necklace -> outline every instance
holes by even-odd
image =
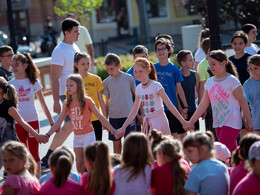
[[[144,84],[143,82],[142,85],[144,85],[144,86],[148,84],[150,80],[150,78],[147,83]]]

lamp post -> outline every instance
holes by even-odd
[[[222,49],[221,37],[220,32],[219,17],[219,13],[218,1],[216,0],[207,0],[208,10],[208,18],[209,24],[210,34],[211,50]]]
[[[11,0],[6,0],[7,4],[7,11],[8,21],[8,25],[10,33],[11,42],[10,44],[13,49],[14,53],[18,52],[17,51],[18,45],[17,47],[15,36],[15,31],[13,17],[12,4]]]

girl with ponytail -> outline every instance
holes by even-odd
[[[29,125],[33,127],[34,131],[32,133],[27,131],[20,125],[16,122],[15,128],[19,139],[28,147],[37,164],[37,178],[41,177],[40,176],[41,167],[39,155],[38,151],[39,143],[48,141],[48,134],[44,140],[39,140],[38,134],[39,132],[39,123],[35,105],[34,101],[35,93],[39,100],[42,108],[51,126],[54,122],[44,99],[42,91],[42,86],[38,81],[38,77],[40,73],[38,69],[32,60],[30,54],[26,53],[24,54],[18,54],[13,56],[12,70],[15,76],[15,78],[8,83],[13,85],[18,93],[18,111],[19,113]]]
[[[39,194],[46,195],[54,195],[63,194],[70,195],[83,194],[83,190],[79,183],[76,182],[69,178],[68,179],[73,164],[73,160],[71,155],[67,150],[62,148],[57,148],[51,155],[49,159],[51,178],[44,182],[41,186],[41,193]]]
[[[240,107],[243,113],[245,119],[244,124],[248,131],[253,131],[253,126],[249,109],[247,102],[244,96],[242,87],[237,77],[237,73],[235,68],[233,64],[228,60],[226,55],[223,51],[219,50],[213,50],[209,55],[209,59],[210,69],[214,76],[208,79],[205,84],[205,89],[202,100],[198,107],[196,111],[190,120],[190,123],[193,125],[203,114],[206,110],[211,101],[211,105],[213,113],[213,126],[216,130],[216,134],[219,142],[224,143],[231,152],[236,149],[237,145],[236,140],[240,132],[242,126],[242,122],[240,110]]]
[[[110,159],[108,145],[103,142],[97,142],[87,146],[85,150],[86,164],[86,168],[88,172],[87,172],[82,175],[81,182],[82,187],[83,186],[84,190],[84,194],[103,195],[110,195],[114,194],[115,188],[115,184],[112,179]]]

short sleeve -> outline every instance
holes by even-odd
[[[98,93],[99,92],[103,90],[104,88],[104,86],[100,77],[97,76],[96,79],[96,84]]]
[[[156,88],[156,93],[158,94],[161,89],[164,89],[162,85],[160,85],[162,84],[158,82],[155,83],[156,85],[155,84]]]
[[[249,96],[249,91],[247,82],[245,82],[243,86],[243,90],[245,98],[246,98],[247,102],[249,102],[249,98],[248,94]]]
[[[141,84],[140,86],[139,84],[136,88],[135,93],[136,96],[140,97]]]
[[[131,76],[130,78],[129,76],[130,87],[132,92],[135,92],[136,87],[134,78]]]
[[[81,177],[81,181],[80,182],[81,186],[84,186],[82,187],[86,186],[88,181],[87,182],[88,173],[87,172],[83,173],[83,175]]]
[[[104,95],[110,97],[108,86],[108,81],[109,83],[108,78],[110,77],[106,78],[103,82],[104,89],[103,92]]]
[[[37,81],[33,86],[34,93],[38,92],[39,91],[43,88],[41,84],[39,84],[41,83]]]
[[[231,81],[232,86],[231,84],[231,90],[234,91],[237,87],[241,86],[241,84],[239,80],[234,76],[232,74],[232,77],[231,77],[233,81],[232,83]]]
[[[4,183],[2,188],[4,188],[4,187],[9,185],[10,186],[15,189],[21,189],[22,187],[22,178],[20,176],[14,175],[9,175],[6,179]]]
[[[14,107],[14,105],[9,101],[7,99],[3,105],[5,111],[6,110],[7,110],[7,112],[10,107]]]
[[[199,81],[206,81],[207,79],[207,75],[205,75],[205,71],[203,65],[204,64],[199,63],[199,65],[197,67],[197,72],[199,77]]]
[[[185,189],[193,192],[198,193],[199,191],[199,186],[200,188],[198,177],[197,179],[196,175],[191,172],[190,173],[184,187]]]
[[[57,48],[58,49],[54,49],[53,54],[52,52],[51,64],[54,65],[64,66],[65,62],[65,58],[66,59],[64,55],[63,57],[63,53]]]
[[[86,103],[86,104],[90,110],[95,104],[94,101],[89,97],[88,97],[85,99]]]
[[[206,82],[204,86],[205,90],[207,90],[208,92],[210,84],[212,81],[213,77],[212,77],[210,78],[209,78]]]

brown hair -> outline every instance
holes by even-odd
[[[15,108],[18,108],[18,95],[16,90],[14,86],[13,85],[9,85],[7,81],[3,78],[5,77],[0,76],[0,87],[3,91],[3,97],[7,100],[11,102],[13,104]]]
[[[249,31],[255,28],[256,30],[256,26],[252,24],[244,24],[241,29],[243,31],[247,34],[249,33]]]
[[[64,35],[65,35],[65,31],[72,32],[70,31],[74,28],[73,27],[77,26],[76,27],[80,26],[80,24],[76,19],[72,18],[67,18],[63,20],[61,26],[62,24],[62,30]]]
[[[248,67],[249,65],[250,64],[254,64],[252,65],[260,66],[260,54],[256,54],[254,55],[249,57],[248,60]]]
[[[12,51],[13,53],[13,51],[12,47],[11,47],[7,45],[4,45],[0,46],[0,57],[2,57],[2,56],[5,52]]]
[[[161,44],[165,45],[167,50],[169,51],[168,56],[169,58],[171,54],[173,50],[172,50],[170,41],[164,38],[159,38],[161,39],[156,40],[155,45],[155,52],[157,50],[157,46],[160,44]]]
[[[60,149],[56,149],[50,156],[49,161],[50,166],[53,170],[54,178],[54,183],[56,187],[62,187],[66,182],[70,173],[72,166],[73,160],[72,162],[71,155],[68,151],[67,151],[63,149],[59,148]]]
[[[35,177],[36,173],[37,165],[34,159],[31,154],[28,150],[26,146],[22,143],[17,141],[8,141],[6,142],[5,142],[1,149],[1,153],[7,152],[12,154],[16,156],[18,158],[22,160],[22,159],[26,159],[25,168],[29,171],[31,175]]]
[[[109,194],[110,189],[112,186],[111,165],[110,161],[109,150],[107,144],[103,142],[97,142],[87,146],[85,150],[85,155],[86,159],[91,161],[93,163],[91,169],[87,171],[89,172],[88,175],[89,182],[86,187],[87,189],[97,195],[105,195]]]
[[[143,68],[147,70],[151,69],[150,70],[149,77],[152,81],[153,80],[157,81],[157,76],[155,68],[152,62],[148,61],[148,59],[140,57],[136,58],[134,62],[134,67],[135,65],[139,65]]]
[[[88,53],[84,52],[75,52],[74,56],[74,73],[79,73],[79,71],[77,67],[75,65],[77,63],[83,58],[85,58],[89,60],[90,62],[90,57]]]
[[[238,74],[236,68],[233,64],[227,57],[227,56],[224,51],[220,50],[213,50],[212,52],[211,50],[209,57],[214,59],[220,62],[226,61],[226,65],[225,68],[226,72],[227,72],[233,75],[238,78]]]
[[[78,99],[80,106],[81,111],[83,111],[85,107],[85,90],[82,78],[79,74],[73,74],[68,76],[67,80],[69,80],[69,79],[76,82],[77,86],[77,91]],[[66,99],[66,106],[69,110],[70,106],[71,102],[72,102],[72,98],[71,95],[68,94],[68,90],[67,92]]]
[[[40,72],[36,65],[33,62],[31,56],[29,53],[25,53],[23,54],[16,54],[13,56],[13,60],[16,61],[18,61],[22,63],[23,64],[27,64],[27,66],[25,70],[26,77],[29,79],[32,84],[35,84],[38,80],[38,78],[40,74]]]
[[[192,52],[188,50],[180,50],[177,55],[177,60],[180,66],[182,66],[181,62],[184,61],[186,61],[187,55],[191,54],[192,56]]]
[[[201,47],[205,54],[207,55],[208,53],[209,48],[210,50],[210,38],[207,38],[203,39],[201,43]]]
[[[235,38],[240,38],[244,41],[245,45],[248,41],[248,37],[246,33],[244,31],[240,30],[241,31],[236,31],[233,35],[231,41],[232,44]]]
[[[107,65],[111,65],[113,64],[117,67],[120,63],[121,65],[121,61],[119,56],[113,53],[108,53],[106,56],[106,58],[104,64]]]
[[[163,140],[155,149],[158,153],[159,149],[163,154],[169,157],[170,157],[172,165],[172,175],[174,184],[173,185],[173,193],[171,194],[182,195],[186,193],[186,192],[184,188],[185,183],[186,179],[185,180],[186,171],[184,167],[180,162],[179,159],[180,157],[174,143],[173,144],[172,139],[165,139],[167,140]]]
[[[209,38],[210,36],[210,32],[208,28],[204,28],[206,29],[201,30],[199,37],[198,44],[198,48],[202,47],[201,46],[202,41],[206,38]]]
[[[124,169],[130,172],[130,176],[128,178],[128,183],[132,178],[134,179],[135,178],[142,172],[145,177],[145,168],[147,165],[151,165],[153,162],[153,158],[151,150],[148,143],[148,140],[145,134],[137,132],[133,132],[128,135],[125,140],[123,146],[122,162],[123,166],[122,169]]]

